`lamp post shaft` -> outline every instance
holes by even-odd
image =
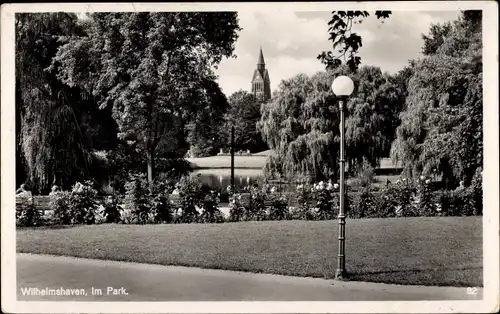
[[[344,100],[339,100],[340,118],[340,183],[339,211],[338,220],[339,227],[338,250],[338,263],[335,275],[336,279],[342,279],[346,276],[345,261],[345,209],[344,205],[345,189],[345,180],[344,176],[345,170],[344,147],[345,143],[344,111]]]
[[[230,181],[231,187],[231,192],[234,193],[235,193],[234,186],[235,185],[234,180],[234,135],[235,131],[234,124],[231,128],[231,177]]]

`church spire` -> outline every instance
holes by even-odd
[[[252,80],[252,92],[257,98],[261,100],[266,101],[271,98],[270,81],[268,72],[265,67],[265,63],[263,54],[262,50],[262,46],[261,46],[258,60],[257,64],[257,68],[255,69],[254,74]]]
[[[260,47],[260,52],[258,61],[257,65],[265,65],[263,54],[262,49],[262,47]]]

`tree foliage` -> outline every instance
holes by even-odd
[[[260,109],[262,104],[256,99],[254,95],[246,91],[240,90],[233,93],[229,98],[230,108],[225,117],[224,131],[226,138],[226,147],[229,147],[230,143],[230,130],[233,125],[235,128],[235,150],[248,150],[252,152],[258,152],[268,149],[262,138],[257,126],[261,116]]]
[[[187,143],[191,147],[189,152],[192,157],[201,157],[210,156],[216,154],[220,148],[224,146],[225,142],[225,138],[221,133],[221,127],[224,123],[224,116],[230,106],[225,95],[221,90],[218,84],[212,80],[206,80],[204,83],[204,89],[205,93],[195,101],[200,101],[200,108],[190,116],[190,120],[186,126],[187,134]]]
[[[78,86],[92,92],[101,108],[112,107],[114,118],[118,124],[121,138],[137,142],[147,158],[148,170],[148,180],[152,182],[154,175],[154,162],[158,147],[163,142],[169,142],[163,146],[175,147],[175,143],[167,141],[175,138],[180,126],[188,124],[193,113],[205,112],[205,107],[214,104],[206,99],[219,92],[212,82],[216,79],[213,70],[223,57],[231,57],[237,37],[238,23],[236,13],[228,12],[142,12],[138,13],[93,13],[85,22],[86,35],[72,37],[60,48],[53,63],[53,69],[57,71],[59,79],[70,86]]]
[[[379,67],[365,66],[349,76],[355,81],[356,90],[347,104],[346,133],[346,154],[350,172],[354,174],[363,170],[364,159],[373,167],[377,166],[381,158],[389,156],[391,144],[395,136],[395,131],[400,122],[399,116],[404,104],[404,92],[399,85],[394,82],[394,78],[382,72]]]
[[[465,11],[459,20],[454,22],[437,49],[431,48],[436,45],[435,35],[440,27],[444,30],[444,26],[435,26],[431,31],[431,37],[424,37],[426,50],[428,55],[416,62],[413,74],[408,85],[408,94],[405,111],[401,115],[401,124],[397,130],[397,136],[392,148],[393,158],[402,162],[406,172],[410,175],[417,176],[421,174],[442,173],[444,181],[453,185],[461,181],[469,182],[478,168],[482,166],[483,153],[482,114],[482,36],[480,11]]]
[[[305,178],[315,180],[322,180],[336,177],[338,170],[340,135],[340,115],[336,97],[330,90],[331,83],[337,75],[349,75],[355,83],[354,96],[347,102],[346,121],[346,152],[349,171],[353,173],[362,169],[363,161],[368,160],[374,167],[380,158],[388,155],[395,130],[399,122],[398,115],[402,107],[403,101],[402,93],[388,75],[382,73],[378,67],[363,67],[353,73],[346,65],[331,72],[320,72],[311,77],[302,74],[281,82],[277,91],[269,103],[263,106],[261,119],[258,125],[264,139],[274,152],[266,166],[266,173],[270,176],[282,175],[286,177],[296,179]]]
[[[61,45],[61,39],[67,36],[77,36],[83,33],[78,24],[76,15],[67,13],[16,14],[16,99],[18,147],[18,155],[27,168],[27,176],[34,192],[46,191],[52,183],[68,187],[76,180],[82,180],[96,174],[92,172],[96,162],[93,153],[93,147],[98,149],[112,145],[114,132],[110,113],[105,111],[99,113],[91,96],[80,89],[70,87],[60,82],[55,75],[47,70]]]
[[[362,47],[362,37],[356,33],[352,31],[353,24],[361,24],[370,14],[366,11],[333,11],[331,20],[328,22],[330,35],[329,40],[333,45],[333,51],[322,52],[317,58],[325,65],[327,69],[333,69],[341,66],[344,62],[353,72],[357,69],[361,63],[361,59],[358,55],[359,48]],[[391,15],[391,11],[376,11],[375,14],[378,19],[387,19]]]

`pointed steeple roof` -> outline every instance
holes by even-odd
[[[258,62],[257,64],[260,65],[265,65],[264,58],[263,56],[262,47],[260,47],[260,52]]]

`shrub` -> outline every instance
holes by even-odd
[[[33,202],[33,197],[24,198],[21,203],[16,206],[16,226],[39,226],[44,224],[44,220],[39,210],[35,206]]]
[[[369,187],[366,187],[359,195],[359,196],[355,202],[348,212],[350,218],[365,218],[363,217],[371,218],[375,218],[380,217],[380,213],[378,209],[378,203],[379,203],[377,198]]]
[[[384,187],[378,195],[377,208],[378,206],[378,217],[396,217],[396,208],[398,205],[396,198],[394,196],[394,188],[390,185],[385,187]]]
[[[71,223],[74,224],[94,224],[96,220],[96,211],[98,207],[97,199],[97,190],[94,189],[90,181],[87,181],[84,183],[77,182],[73,187],[70,198],[70,203]]]
[[[313,187],[309,184],[301,184],[296,187],[297,198],[296,196],[297,202],[297,206],[291,214],[291,218],[293,219],[310,220],[314,220],[315,217],[310,205],[313,199]]]
[[[245,213],[245,209],[241,202],[241,194],[235,194],[231,197],[230,202],[230,208],[228,220],[232,222],[237,222],[243,220]]]
[[[467,188],[458,188],[450,193],[451,198],[450,203],[450,207],[448,210],[449,215],[460,216],[469,216],[474,215],[475,209],[474,199],[473,194],[471,189]]]
[[[106,223],[117,223],[121,222],[122,218],[121,215],[123,210],[119,204],[119,198],[115,195],[109,195],[104,201],[104,208],[103,213],[104,219]]]
[[[51,206],[54,210],[53,214],[54,224],[67,225],[72,223],[71,202],[71,193],[67,191],[61,191],[54,193],[51,197]]]
[[[180,202],[182,210],[182,215],[180,218],[179,222],[188,223],[198,222],[199,215],[198,208],[202,208],[206,193],[206,189],[201,182],[198,177],[186,176],[182,177],[177,186],[179,192]]]
[[[71,191],[72,192],[64,191],[57,192],[51,195],[51,205],[53,209],[53,222],[56,224],[66,225],[71,224],[94,224],[96,221],[96,212],[98,207],[97,198],[97,192],[93,187],[91,182],[87,181],[84,183],[76,182]]]
[[[434,216],[436,213],[436,201],[434,198],[430,188],[430,179],[426,178],[425,176],[421,176],[417,181],[416,192],[416,196],[415,206],[417,209],[417,216]]]
[[[317,184],[314,184],[313,189],[316,201],[317,213],[317,219],[322,220],[330,220],[336,218],[336,210],[338,202],[338,194],[334,190],[337,188],[333,186],[330,181],[327,185],[322,181]]]
[[[389,189],[389,193],[394,199],[395,208],[395,212],[396,216],[415,216],[416,210],[414,206],[415,202],[414,201],[415,189],[411,181],[405,178],[401,180],[397,180],[395,184],[391,184],[388,188]]]
[[[363,162],[360,168],[357,172],[357,175],[355,180],[353,181],[354,185],[358,185],[362,187],[366,187],[370,186],[370,184],[374,182],[375,175],[375,171],[372,165],[364,158],[363,157]]]
[[[210,193],[206,195],[203,204],[203,211],[200,217],[200,222],[209,223],[219,223],[224,222],[224,217],[218,206],[219,204],[219,198],[218,193],[214,191],[210,191]]]
[[[274,195],[272,197],[271,207],[269,217],[270,220],[284,220],[289,218],[288,207],[288,202],[285,196],[278,197]]]
[[[483,213],[483,196],[482,173],[482,168],[477,168],[473,177],[471,183],[469,187],[469,190],[471,194],[473,206],[474,207],[473,214],[476,215],[482,215]]]
[[[156,181],[151,189],[150,198],[151,214],[153,215],[153,219],[155,223],[170,223],[174,220],[172,204],[169,198],[171,188],[167,182],[163,181]]]
[[[124,209],[127,213],[127,220],[131,223],[135,223],[144,224],[152,221],[151,212],[151,205],[149,201],[149,194],[148,183],[143,173],[131,173],[129,176],[129,180],[125,185],[125,190],[126,190],[124,202]]]
[[[250,187],[250,199],[249,203],[245,208],[245,215],[244,220],[251,220],[260,221],[265,220],[266,216],[265,197],[265,189],[264,191],[260,189],[256,186]]]

